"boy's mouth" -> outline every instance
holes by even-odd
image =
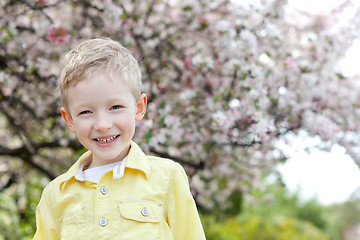
[[[116,135],[114,136],[113,136],[105,138],[96,138],[93,140],[100,142],[98,143],[106,144],[104,143],[109,143],[113,141],[118,137],[121,135]]]

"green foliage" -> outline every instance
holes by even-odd
[[[329,223],[328,231],[332,238],[332,240],[336,240],[341,239],[341,236],[344,231],[352,227],[358,227],[360,224],[360,203],[359,188],[358,192],[356,192],[351,196],[349,200],[344,203],[331,205],[332,206],[327,207],[326,217]]]
[[[324,207],[320,204],[314,199],[304,202],[299,197],[299,193],[290,194],[282,187],[280,187],[276,184],[268,186],[267,191],[263,192],[259,191],[255,191],[253,194],[256,205],[252,205],[246,206],[247,210],[247,214],[252,215],[267,216],[271,217],[275,217],[280,214],[296,219],[303,221],[308,222],[312,224],[318,228],[324,230],[326,227],[326,220],[324,214]]]
[[[207,216],[202,218],[204,227],[206,230],[206,236],[208,240],[254,240],[258,239],[265,240],[301,240],[305,239],[310,240],[327,240],[329,237],[311,224],[304,221],[283,216],[279,216],[273,219],[265,218],[258,216],[252,216],[244,218],[243,217],[231,218],[218,224],[213,216]]]
[[[0,238],[1,240],[4,239],[8,240],[17,239],[21,239],[21,233],[19,228],[13,226],[19,226],[20,224],[20,220],[18,215],[13,213],[17,212],[17,208],[13,198],[8,194],[2,193],[0,193],[0,233],[1,231]]]
[[[241,208],[238,208],[237,214],[227,212],[232,208],[226,209],[222,212],[216,207],[210,212],[205,213],[201,216],[205,232],[208,240],[240,240],[244,239],[249,240],[298,240],[310,240],[314,239],[319,240],[339,240],[345,231],[351,228],[355,228],[360,225],[360,201],[359,192],[355,192],[349,200],[343,203],[329,206],[323,206],[315,199],[304,201],[299,196],[299,192],[290,194],[281,184],[277,183],[267,186],[266,190],[261,191],[259,190],[253,191],[249,197],[252,199],[249,203],[245,203],[241,200]],[[231,198],[227,201],[234,202],[238,202]],[[236,211],[234,207],[232,211]]]
[[[217,216],[217,219],[220,220],[225,219],[229,217],[237,216],[239,212],[243,211],[242,210],[243,200],[243,195],[240,191],[236,191],[231,193],[227,199],[226,203],[226,207],[224,207],[224,204],[218,203],[216,202],[215,206],[212,208],[210,212],[205,210],[201,209],[200,210],[205,213],[210,213],[215,216]]]
[[[299,219],[302,219],[310,222],[320,229],[325,229],[327,225],[324,215],[324,207],[319,204],[315,199],[314,199],[307,202],[303,205],[298,208],[297,215]]]
[[[18,182],[11,185],[1,191],[0,192],[0,240],[25,240],[32,239],[35,232],[35,212],[37,204],[47,180],[37,176],[35,171],[29,171],[27,179],[18,176]]]
[[[235,214],[222,213],[208,214],[202,216],[203,225],[208,239],[225,240],[240,240],[244,239],[249,240],[255,239],[268,240],[281,239],[292,240],[303,239],[312,240],[331,239],[328,233],[327,228],[330,224],[325,217],[326,208],[320,205],[315,199],[305,202],[301,201],[298,193],[290,194],[281,186],[274,184],[267,187],[266,191],[259,190],[252,192],[252,199],[251,203],[244,203],[241,208],[237,208],[238,212],[237,216],[232,216]],[[224,215],[229,216],[224,221]]]

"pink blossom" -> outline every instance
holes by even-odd
[[[286,58],[285,62],[286,70],[290,71],[299,72],[300,72],[300,68],[298,64],[292,57],[287,57],[289,58]]]
[[[46,0],[37,0],[36,2],[40,5],[42,6],[46,4]]]
[[[185,68],[191,72],[192,74],[197,75],[198,73],[197,69],[193,66],[192,62],[192,58],[188,56],[187,56],[184,61]]]
[[[68,30],[62,27],[53,27],[48,30],[48,34],[47,36],[50,42],[62,44],[66,44],[70,42],[71,40],[71,36],[68,32]]]

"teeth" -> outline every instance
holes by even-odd
[[[109,138],[97,138],[96,140],[101,143],[108,143],[112,141],[117,137],[115,136],[113,136]]]

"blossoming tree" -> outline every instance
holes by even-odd
[[[60,103],[57,87],[57,77],[61,68],[60,61],[64,53],[84,39],[102,36],[108,36],[119,41],[131,51],[140,62],[143,73],[143,88],[149,99],[147,116],[137,127],[136,139],[146,152],[170,158],[181,163],[191,177],[190,182],[198,203],[208,208],[224,201],[235,192],[245,193],[254,186],[260,186],[263,175],[285,157],[276,145],[278,139],[290,132],[306,131],[311,135],[317,135],[327,144],[337,143],[345,147],[356,163],[360,166],[359,152],[360,114],[360,96],[356,80],[343,76],[337,65],[354,40],[359,37],[360,14],[354,14],[347,24],[339,24],[337,18],[343,11],[351,6],[351,2],[342,5],[330,15],[310,16],[288,6],[284,0],[264,0],[259,4],[242,4],[228,0],[178,1],[155,0],[137,1],[124,0],[120,1],[70,1],[32,0],[16,1],[6,0],[0,2],[0,85],[0,141],[1,169],[5,169],[8,176],[21,175],[11,159],[16,159],[52,178],[65,170],[75,159],[74,153],[82,149],[73,136],[67,131],[59,113]]]

